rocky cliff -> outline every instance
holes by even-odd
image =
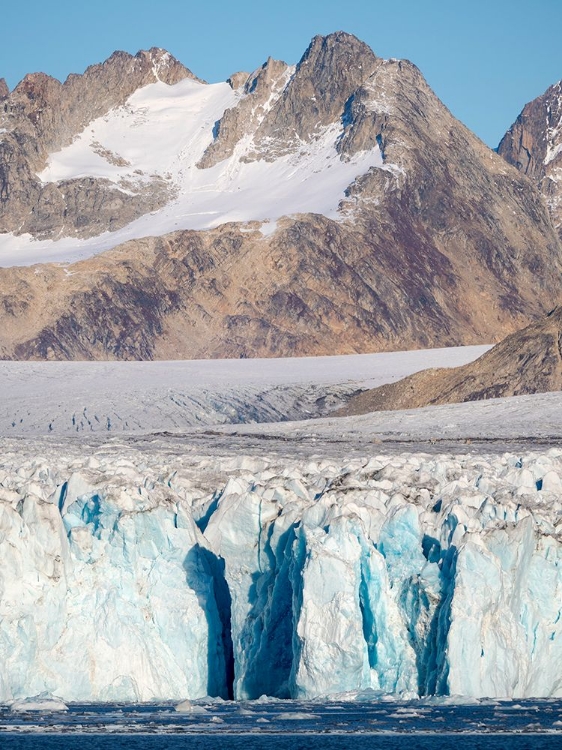
[[[23,258],[34,246],[21,232],[55,239],[43,244],[51,257],[63,241],[72,259],[72,241],[56,239],[66,235],[89,238],[75,244],[88,259],[65,266],[50,264],[0,269],[0,354],[5,358],[130,358],[235,357],[330,354],[491,342],[529,322],[561,301],[562,249],[539,190],[456,120],[430,89],[418,69],[408,61],[382,60],[354,36],[339,33],[314,39],[295,69],[272,59],[252,74],[235,74],[227,84],[203,85],[165,53],[153,51],[126,58],[117,55],[118,68],[140,70],[101,105],[94,95],[60,126],[50,101],[67,100],[66,87],[88,86],[88,73],[63,85],[41,76],[41,115],[33,116],[25,81],[6,99],[7,114],[19,127],[4,134],[0,149],[21,139],[25,157],[13,162],[0,150],[0,167],[8,176],[3,183],[4,236]],[[116,60],[90,70],[115,71]],[[163,143],[169,145],[164,164],[157,161]],[[116,231],[95,239],[105,228]]]
[[[521,113],[502,140],[498,148],[498,153],[531,179],[538,186],[545,198],[558,232],[562,234],[562,80],[547,89],[544,94],[526,105]]]

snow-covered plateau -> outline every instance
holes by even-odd
[[[382,453],[365,442],[362,457],[280,455],[266,445],[254,457],[233,451],[204,456],[191,445],[108,440],[84,442],[49,439],[4,440],[0,460],[0,702],[48,693],[67,701],[144,701],[161,698],[180,700],[212,695],[242,699],[266,695],[304,699],[358,694],[412,696],[436,694],[509,697],[562,696],[562,450],[492,454]]]

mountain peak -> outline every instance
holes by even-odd
[[[356,87],[369,76],[376,64],[377,57],[368,45],[352,35],[342,31],[338,31],[325,36],[316,35],[312,40],[297,66],[296,75],[300,74],[306,78],[315,77],[319,93],[324,93],[328,95],[336,89],[348,83]]]
[[[300,143],[310,143],[328,126],[340,122],[348,100],[371,75],[379,63],[378,59],[369,47],[352,35],[344,32],[336,32],[327,36],[315,36],[297,65],[294,73],[282,91],[275,106],[268,110],[255,136],[256,150],[252,158],[263,158],[266,149],[273,147],[277,155],[289,153]]]
[[[313,54],[316,50],[329,49],[347,50],[352,53],[356,53],[360,51],[366,52],[374,54],[369,46],[364,42],[354,35],[344,31],[339,30],[325,35],[315,35],[312,39],[302,59]]]
[[[562,81],[558,81],[547,89],[543,94],[527,104],[502,139],[498,147],[498,152],[503,158],[522,172],[535,182],[543,194],[549,208],[554,223],[562,238],[562,182],[560,178],[562,170]]]
[[[189,78],[204,83],[203,79],[198,78],[192,71],[187,68],[169,52],[163,48],[153,47],[148,50],[139,50],[135,56],[135,59],[146,60],[152,65],[153,71],[158,80],[171,85],[185,78]]]
[[[12,95],[23,95],[33,99],[40,92],[53,87],[57,88],[62,85],[59,80],[47,74],[41,72],[27,73],[22,80],[17,84]]]
[[[227,82],[233,90],[237,90],[242,88],[246,83],[251,74],[247,71],[238,71],[228,76]]]
[[[103,62],[92,65],[87,68],[83,75],[75,74],[70,74],[64,84],[71,84],[76,81],[84,79],[89,82],[98,80],[127,87],[127,81],[142,81],[139,85],[145,85],[152,82],[159,81],[172,85],[184,79],[189,78],[200,81],[196,76],[170,53],[163,48],[153,47],[148,50],[140,50],[134,55],[122,50],[116,50]]]

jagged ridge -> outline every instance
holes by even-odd
[[[538,186],[545,198],[557,230],[562,234],[562,80],[547,89],[545,93],[526,105],[521,113],[501,141],[498,148],[498,153],[532,180]]]

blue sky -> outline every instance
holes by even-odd
[[[89,65],[106,59],[116,48],[132,52],[157,45],[170,51],[199,76],[212,82],[222,80],[237,70],[254,70],[270,55],[290,63],[298,61],[313,36],[341,29],[357,35],[380,56],[408,58],[418,65],[435,91],[455,115],[490,145],[494,147],[524,105],[562,77],[562,0],[396,0],[392,3],[369,0],[284,0],[277,2],[224,1],[128,0],[69,1],[6,0],[1,14],[0,73],[12,88],[28,72],[41,70],[63,80],[69,72],[82,72]]]

